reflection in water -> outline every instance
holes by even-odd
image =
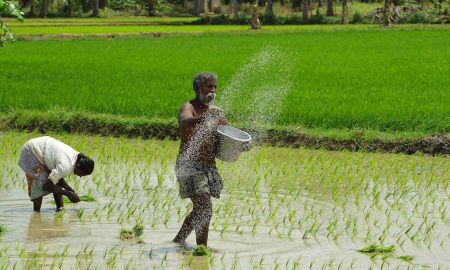
[[[58,238],[66,237],[69,231],[70,227],[70,223],[64,220],[60,215],[53,213],[32,213],[29,223],[27,239],[31,241],[42,241],[51,239]]]
[[[188,269],[195,270],[205,270],[209,269],[209,263],[208,256],[193,256],[189,253],[182,253],[182,259],[184,263],[185,267],[186,265]]]

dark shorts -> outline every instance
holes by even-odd
[[[179,193],[182,198],[190,198],[205,194],[209,194],[213,197],[220,198],[220,193],[223,187],[222,179],[215,165],[209,165],[186,159],[183,160],[179,158],[176,163],[175,171],[180,189]]]

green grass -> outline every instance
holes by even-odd
[[[450,131],[450,90],[450,77],[443,74],[450,74],[450,37],[448,27],[423,30],[365,30],[357,27],[350,31],[287,32],[283,31],[224,33],[166,36],[159,38],[136,37],[132,38],[110,39],[24,41],[13,44],[3,51],[0,58],[2,69],[0,76],[0,111],[4,113],[23,110],[97,113],[133,117],[159,118],[173,121],[181,104],[194,96],[191,87],[193,75],[202,70],[214,70],[219,76],[218,98],[234,125],[249,125],[254,120],[264,125],[316,129],[363,129],[387,132],[445,133]],[[280,104],[280,109],[274,116],[264,104]],[[258,101],[260,97],[266,98],[265,102]],[[273,29],[295,29],[295,27],[279,28]],[[311,31],[322,27],[310,27]]]

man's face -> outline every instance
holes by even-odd
[[[207,81],[204,85],[200,86],[198,90],[199,101],[206,105],[210,105],[214,100],[216,95],[216,80],[212,79],[212,80]]]
[[[74,169],[74,174],[80,177],[81,177],[88,175],[84,173],[76,167]]]

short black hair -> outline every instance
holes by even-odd
[[[94,167],[94,162],[92,159],[85,155],[79,152],[76,163],[76,167],[84,174],[86,175],[90,175],[93,171]]]

